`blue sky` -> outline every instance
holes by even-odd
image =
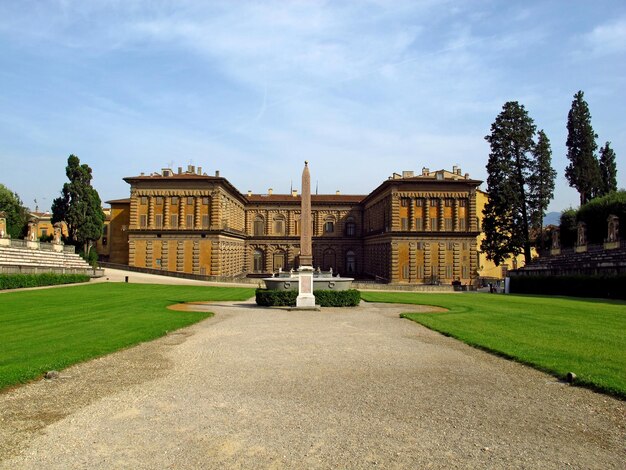
[[[95,187],[103,200],[129,197],[129,187],[121,178],[193,163],[212,175],[216,169],[242,192],[289,191],[292,180],[297,189],[304,160],[309,160],[313,181],[318,181],[320,193],[367,194],[395,171],[460,167],[472,177],[485,180],[489,148],[484,138],[506,100],[523,103],[539,129],[544,129],[552,143],[554,168],[558,171],[556,195],[550,211],[577,205],[578,195],[564,179],[567,116],[575,91],[584,90],[600,145],[609,140],[617,155],[619,187],[626,187],[626,119],[626,1],[489,1],[403,0],[273,2],[156,0],[18,1],[1,0],[0,11],[0,182],[18,193],[26,205],[47,210],[66,180],[64,167],[71,152],[93,168]]]

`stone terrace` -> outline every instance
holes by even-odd
[[[103,276],[103,270],[93,268],[82,258],[78,254],[65,251],[59,252],[44,250],[37,250],[12,246],[0,246],[0,273],[11,274],[19,273],[28,274],[35,274],[48,272],[72,274],[87,274],[93,277]]]

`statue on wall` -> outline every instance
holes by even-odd
[[[552,249],[559,249],[560,247],[560,229],[556,228],[552,231]]]
[[[60,244],[62,243],[61,239],[62,235],[62,223],[58,222],[54,224],[54,232],[53,243],[56,244]]]
[[[35,222],[31,220],[31,221],[28,222],[28,233],[26,239],[29,241],[36,241],[36,226]]]
[[[6,216],[4,212],[0,212],[0,238],[4,238],[7,237],[6,220]]]
[[[587,244],[586,237],[586,224],[583,222],[579,222],[577,228],[577,245],[579,246],[583,246]]]
[[[608,225],[607,236],[607,242],[614,242],[619,240],[619,217],[614,215],[610,215],[607,220]]]

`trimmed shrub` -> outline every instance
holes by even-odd
[[[603,243],[607,235],[607,218],[611,215],[615,215],[619,217],[620,227],[626,227],[626,191],[620,190],[599,198],[595,198],[579,208],[577,215],[577,220],[587,223],[587,238],[590,243]],[[620,238],[624,237],[620,232]]]
[[[342,307],[357,306],[360,301],[360,292],[354,289],[343,291],[320,290],[313,292],[316,299],[316,304],[325,307]],[[285,290],[281,291],[277,290],[256,289],[256,303],[260,306],[295,306],[298,293],[296,290]]]
[[[360,292],[355,289],[342,291],[324,290],[315,291],[314,293],[316,300],[316,304],[317,304],[323,307],[349,307],[358,306],[360,301]]]
[[[259,289],[256,290],[256,303],[260,306],[295,306],[298,293],[296,290],[283,290],[281,291],[277,290]]]
[[[576,209],[570,208],[563,211],[560,218],[560,243],[563,248],[574,247],[577,237],[577,227],[576,218],[577,214]]]
[[[510,292],[518,294],[555,295],[596,298],[626,299],[626,291],[623,289],[626,284],[626,275],[621,274],[612,276],[586,276],[582,275],[572,276],[512,276],[510,282]]]
[[[78,274],[65,274],[44,273],[40,274],[0,274],[0,290],[7,289],[11,289],[57,285],[85,282],[88,282],[90,278],[88,275]]]

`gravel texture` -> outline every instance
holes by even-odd
[[[187,307],[214,311],[216,316],[161,339],[63,370],[56,380],[42,380],[0,393],[0,469],[33,468],[397,468],[624,468],[626,460],[626,409],[623,401],[565,384],[546,374],[469,347],[397,316],[401,311],[417,311],[419,307],[367,303],[352,309],[323,308],[319,313],[256,308],[251,302],[223,303]]]

